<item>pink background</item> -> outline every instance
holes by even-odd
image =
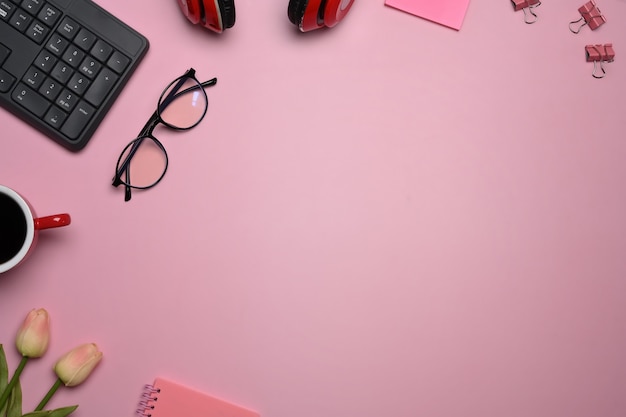
[[[38,247],[26,264],[0,277],[0,333],[12,370],[19,361],[12,340],[28,310],[42,306],[52,314],[52,342],[47,356],[28,365],[23,376],[25,412],[34,407],[55,379],[50,367],[62,353],[82,342],[96,342],[106,356],[86,384],[59,392],[50,405],[80,404],[75,417],[132,417],[143,384],[160,375],[259,411],[267,417],[415,417],[551,417],[626,416],[626,162],[625,112],[626,82],[626,0],[602,0],[597,3],[609,21],[595,32],[585,28],[576,36],[567,29],[583,1],[549,0],[536,9],[540,21],[528,26],[507,0],[473,0],[459,32],[384,6],[383,0],[358,0],[345,20],[333,29],[302,35],[286,20],[287,0],[237,1],[237,25],[221,36],[188,24],[173,0],[99,0],[101,4],[146,35],[152,43],[148,55],[91,142],[81,153],[71,154],[0,109],[0,182],[26,195],[40,215],[68,211],[74,217],[71,227],[41,233]],[[216,76],[219,84],[208,90],[210,109],[201,126],[185,134],[156,129],[170,156],[170,169],[162,183],[124,203],[122,190],[110,186],[118,154],[154,110],[161,88],[192,65],[203,80]],[[607,78],[596,81],[584,56],[585,44],[613,42],[617,60],[606,65]]]

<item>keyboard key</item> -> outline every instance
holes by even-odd
[[[52,105],[44,117],[45,122],[58,130],[61,126],[67,117],[67,113],[63,112],[60,108]]]
[[[61,16],[61,12],[48,4],[47,3],[40,11],[37,16],[37,18],[49,27],[53,27],[54,25]]]
[[[45,114],[49,106],[50,106],[48,101],[36,92],[31,89],[21,82],[15,90],[12,96],[13,100],[40,118]]]
[[[29,27],[26,32],[25,32],[27,36],[33,40],[38,44],[40,44],[44,41],[50,30],[49,28],[44,25],[40,22],[35,20]]]
[[[95,106],[100,106],[106,97],[113,88],[119,77],[108,68],[103,68],[85,95],[85,99]]]
[[[96,36],[92,33],[83,28],[79,32],[74,40],[75,44],[85,51],[89,51],[97,40]]]
[[[17,7],[14,4],[7,0],[2,0],[4,1],[0,1],[0,19],[4,20],[5,21],[9,21],[10,18],[15,11]]]
[[[81,132],[82,132],[93,116],[95,109],[84,101],[81,101],[75,108],[69,116],[60,131],[72,139],[78,138]]]
[[[93,79],[96,75],[102,66],[98,61],[91,57],[87,55],[79,67],[79,71],[86,75],[88,78]]]
[[[69,64],[73,67],[77,67],[85,56],[84,52],[74,45],[70,45],[66,50],[62,57],[63,61]]]
[[[115,51],[109,60],[108,59],[107,65],[119,74],[123,73],[126,68],[130,62],[130,59],[118,51]]]
[[[1,93],[5,93],[9,91],[12,85],[15,81],[15,77],[14,77],[6,71],[5,70],[0,68],[0,91]]]
[[[33,66],[31,66],[22,79],[25,84],[34,89],[38,89],[41,85],[45,79],[45,73],[39,69]]]
[[[68,89],[79,95],[83,95],[90,83],[86,76],[79,73],[74,73],[67,85]]]
[[[74,71],[69,65],[61,61],[59,61],[51,72],[50,75],[55,79],[63,84],[67,83],[72,75],[73,75]]]
[[[69,41],[62,37],[58,33],[54,33],[47,42],[46,47],[49,51],[53,52],[56,56],[60,56],[64,52],[66,47],[69,45]]]
[[[64,111],[70,112],[75,106],[78,102],[79,96],[72,92],[67,89],[65,89],[58,97],[55,104],[62,108]]]
[[[113,48],[105,42],[99,39],[94,46],[91,51],[91,55],[92,55],[102,62],[106,62],[113,50]]]
[[[51,101],[54,101],[57,96],[61,91],[62,85],[55,80],[51,78],[47,78],[41,86],[38,91],[42,96]]]
[[[73,39],[77,33],[80,29],[80,27],[75,21],[68,17],[65,17],[59,26],[57,30],[60,34],[69,40]]]
[[[44,50],[39,53],[33,64],[38,68],[43,70],[46,72],[50,72],[58,60],[46,50]]]
[[[10,19],[9,23],[15,28],[21,32],[25,31],[33,19],[32,17],[25,12],[21,10],[17,10]]]
[[[44,4],[44,0],[23,0],[21,4],[21,7],[26,10],[26,11],[32,15],[36,15]]]

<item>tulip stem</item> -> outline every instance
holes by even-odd
[[[5,390],[0,397],[0,409],[2,409],[7,401],[10,394],[14,387],[17,383],[22,372],[29,358],[25,356],[23,356],[17,368]]]
[[[47,404],[51,398],[62,384],[61,380],[57,378],[57,379],[46,395],[41,401],[35,409],[34,411],[41,411]]]

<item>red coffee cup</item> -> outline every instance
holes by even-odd
[[[66,213],[42,217],[37,217],[29,202],[15,191],[0,184],[0,274],[14,268],[26,259],[36,245],[38,234],[40,230],[65,226],[71,223],[70,215]]]

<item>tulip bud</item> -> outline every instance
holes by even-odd
[[[48,347],[50,333],[49,330],[49,317],[48,312],[44,309],[33,309],[27,316],[19,330],[17,335],[16,342],[17,349],[21,353],[23,357],[36,358],[43,356]]]
[[[68,352],[58,360],[54,367],[54,370],[60,380],[67,386],[74,386],[83,382],[89,375],[102,358],[103,354],[99,350],[95,343],[87,343],[79,346]]]

